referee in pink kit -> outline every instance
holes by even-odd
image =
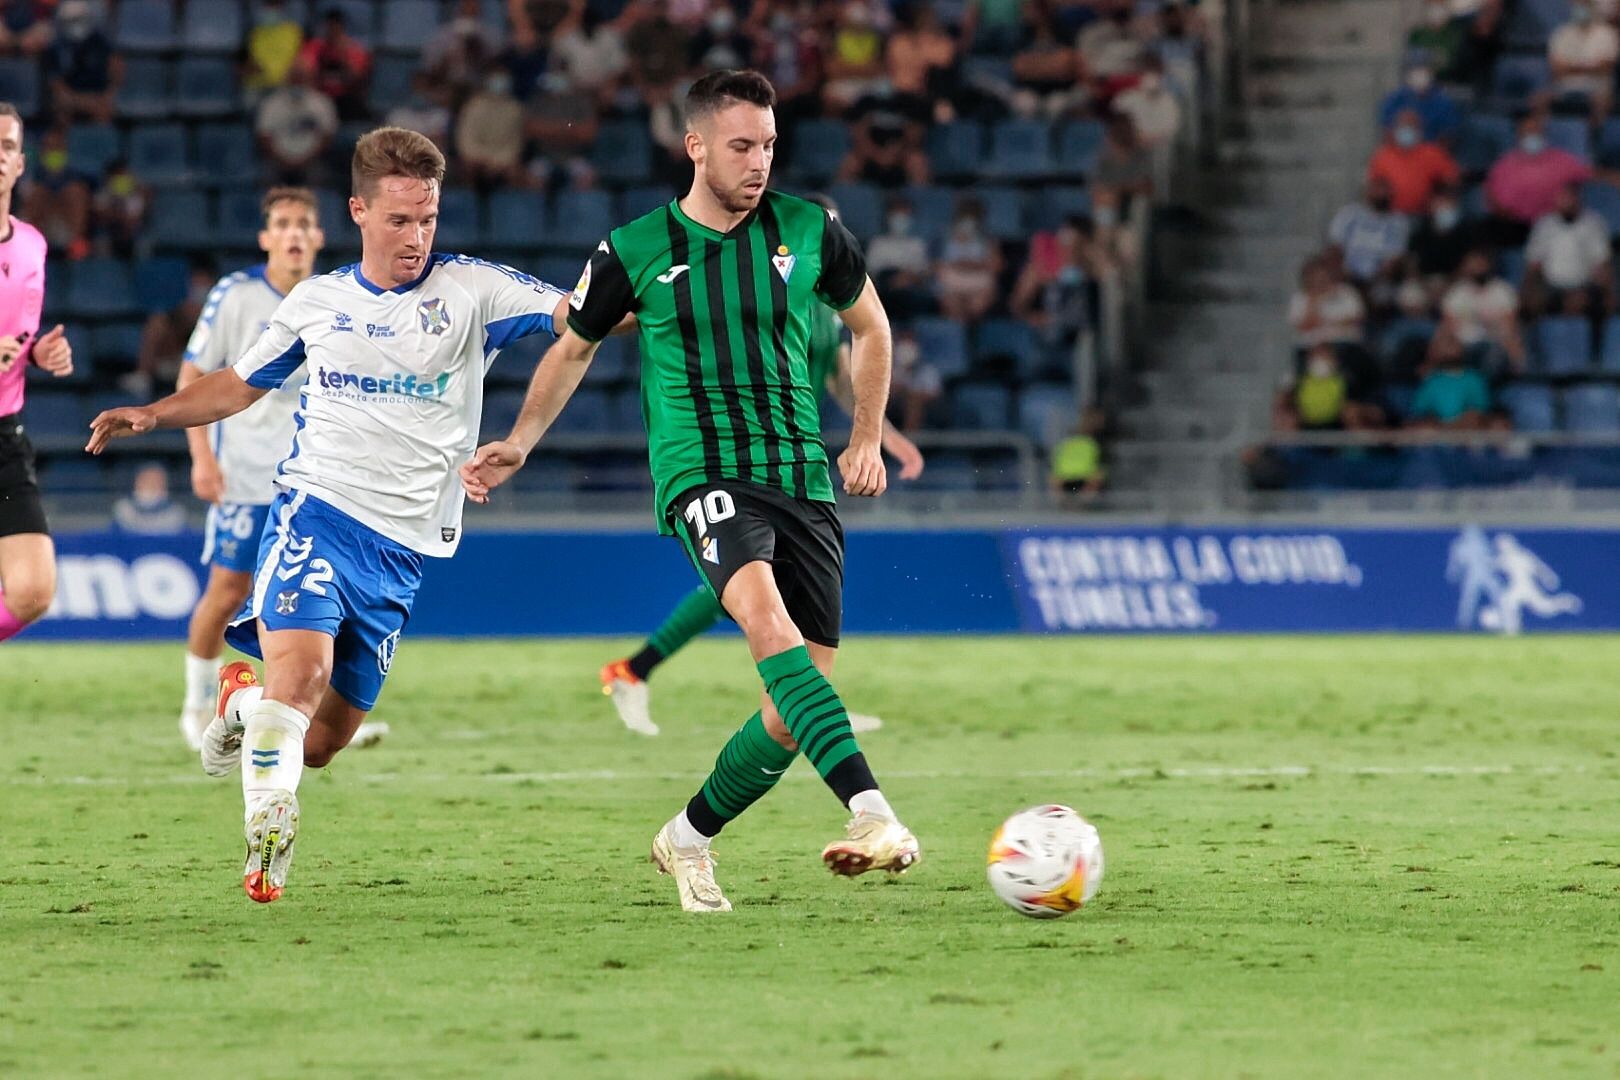
[[[15,635],[48,610],[55,590],[55,558],[34,469],[34,455],[21,421],[27,363],[31,362],[58,377],[72,373],[72,351],[60,325],[41,336],[37,336],[44,298],[47,245],[39,231],[9,214],[15,186],[25,166],[22,119],[13,104],[0,102],[0,643]]]

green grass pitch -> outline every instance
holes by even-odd
[[[1561,637],[1524,640],[1389,638],[1171,640],[859,639],[848,642],[836,681],[850,705],[888,720],[864,745],[892,800],[923,841],[925,862],[900,880],[834,880],[816,858],[845,816],[804,763],[717,843],[719,875],[737,909],[730,917],[687,917],[645,859],[651,834],[690,795],[726,734],[754,708],[755,678],[737,639],[703,640],[655,676],[656,741],[625,734],[595,684],[595,668],[629,642],[405,642],[376,717],[394,725],[391,741],[305,775],[303,828],[286,898],[262,908],[242,896],[239,785],[203,778],[174,729],[182,647],[2,646],[0,655],[0,1077],[344,1077],[950,1078],[1620,1076],[1620,638]],[[1026,921],[1000,906],[984,883],[983,854],[994,825],[1016,808],[1069,801],[1101,828],[1109,869],[1095,903],[1063,921]]]

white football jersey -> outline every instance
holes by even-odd
[[[449,557],[459,544],[464,495],[456,470],[474,453],[483,404],[483,378],[499,349],[516,339],[553,328],[553,309],[568,293],[514,269],[464,255],[435,253],[417,280],[387,290],[364,279],[357,263],[299,283],[276,310],[264,334],[234,368],[252,386],[276,389],[307,365],[292,448],[278,470],[276,484],[320,498],[373,530],[427,556]]]
[[[209,439],[226,482],[222,502],[243,505],[268,505],[275,497],[273,482],[278,464],[286,457],[291,444],[299,398],[294,381],[289,389],[276,389],[242,412],[209,426]],[[236,363],[259,339],[284,296],[269,283],[262,264],[227,275],[212,288],[188,342],[184,359],[206,374]]]

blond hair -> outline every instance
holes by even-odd
[[[399,176],[442,184],[446,167],[444,156],[435,144],[422,134],[399,127],[381,127],[361,137],[356,145],[351,166],[352,191],[355,196],[367,198],[374,194],[378,183],[385,177]]]

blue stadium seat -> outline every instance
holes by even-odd
[[[1437,326],[1432,320],[1398,317],[1390,322],[1383,333],[1380,343],[1380,352],[1385,360],[1392,358],[1409,342],[1421,342],[1425,344],[1433,337]]]
[[[232,62],[225,59],[205,57],[185,57],[180,60],[176,74],[179,114],[189,118],[209,118],[227,116],[238,110],[240,99],[236,72]]]
[[[234,54],[242,45],[246,36],[242,6],[234,1],[225,3],[209,3],[202,0],[191,0],[185,7],[181,21],[180,40],[183,51],[189,54],[205,53]]]
[[[943,380],[952,380],[966,375],[970,367],[966,332],[961,323],[948,319],[936,317],[924,317],[916,319],[911,328],[916,337],[921,361],[934,366]]]
[[[70,161],[75,169],[97,176],[102,175],[110,163],[124,155],[122,145],[117,130],[110,125],[76,124],[68,130],[67,149]]]
[[[564,408],[550,430],[560,434],[597,434],[607,432],[611,427],[608,391],[597,388],[581,386],[575,393]]]
[[[667,185],[643,185],[629,188],[620,194],[618,203],[620,220],[629,221],[663,207],[669,203],[675,194]]]
[[[195,251],[212,245],[212,218],[209,212],[209,200],[203,191],[186,188],[169,188],[155,191],[147,223],[147,234],[160,246]]]
[[[526,260],[526,264],[534,275],[543,281],[566,290],[572,290],[582,275],[586,259],[585,254],[575,255],[544,255]]]
[[[1620,189],[1604,181],[1592,181],[1583,187],[1583,201],[1587,208],[1600,214],[1608,225],[1611,236],[1620,235]]]
[[[979,174],[983,156],[984,142],[983,130],[976,122],[960,121],[932,127],[927,134],[927,151],[933,174],[940,179],[956,179],[972,177]]]
[[[839,183],[829,186],[827,193],[837,206],[840,218],[848,229],[864,244],[883,229],[883,197],[874,185],[862,183]]]
[[[480,239],[478,195],[470,189],[451,188],[441,191],[435,246],[438,250],[458,252],[477,247]]]
[[[395,51],[414,53],[420,52],[427,42],[437,30],[440,19],[439,4],[434,0],[391,0],[384,7],[380,36],[382,48]]]
[[[1620,166],[1620,118],[1610,118],[1604,122],[1599,135],[1596,150],[1597,163],[1611,168]]]
[[[1091,192],[1088,188],[1071,186],[1043,186],[1035,199],[1031,200],[1029,228],[1037,230],[1055,230],[1071,215],[1090,219],[1092,210]]]
[[[913,232],[932,243],[938,242],[949,230],[954,212],[957,194],[953,189],[937,185],[924,185],[905,188],[904,194],[911,204],[913,211]]]
[[[313,6],[312,17],[309,23],[311,36],[319,35],[322,30],[321,21],[330,10],[339,9],[346,15],[346,32],[370,49],[376,40],[377,7],[369,0],[318,0]],[[390,7],[399,0],[390,0]]]
[[[620,187],[646,183],[651,175],[652,143],[647,123],[638,120],[609,121],[601,125],[591,151],[591,162],[599,177],[611,186]]]
[[[1517,290],[1521,287],[1527,270],[1527,258],[1523,248],[1509,248],[1499,251],[1497,259],[1498,271],[1507,282]]]
[[[109,483],[102,459],[80,454],[68,454],[55,457],[42,464],[48,490],[60,494],[101,494],[108,490]],[[87,412],[80,429],[79,444],[83,441],[82,432],[88,428],[90,416]]]
[[[1051,448],[1071,429],[1077,419],[1077,407],[1072,387],[1066,385],[1045,383],[1027,387],[1021,394],[1018,403],[1018,429],[1041,448]]]
[[[258,156],[253,133],[248,126],[238,123],[211,123],[201,125],[196,132],[196,155],[194,161],[195,170],[203,181],[215,185],[239,183],[258,174]]]
[[[243,247],[256,246],[256,238],[263,225],[262,196],[257,188],[230,188],[220,192],[215,236],[219,244]]]
[[[1095,170],[1100,157],[1104,134],[1103,124],[1094,120],[1082,120],[1065,123],[1059,128],[1057,136],[1057,165],[1064,173],[1073,172],[1087,176]]]
[[[1544,55],[1510,54],[1498,58],[1493,74],[1493,95],[1511,107],[1521,107],[1532,96],[1544,88],[1550,81],[1550,65]]]
[[[1511,49],[1544,52],[1548,41],[1554,31],[1569,19],[1571,0],[1519,0],[1508,6],[1509,12],[1503,34],[1506,43]]]
[[[1460,131],[1455,156],[1458,163],[1465,172],[1482,173],[1488,171],[1492,164],[1513,145],[1515,134],[1513,121],[1507,116],[1476,111],[1467,116]]]
[[[486,393],[481,430],[483,438],[504,438],[511,430],[521,410],[525,394],[521,389]]]
[[[1605,322],[1601,337],[1599,367],[1605,374],[1620,375],[1620,316],[1610,318]]]
[[[553,202],[551,227],[542,239],[548,246],[584,250],[592,249],[603,240],[615,225],[612,216],[612,199],[605,191],[565,191],[559,194]]]
[[[1016,491],[1025,487],[1025,480],[1016,451],[1010,448],[981,450],[974,452],[971,456],[974,468],[975,486],[979,491]]]
[[[130,133],[129,150],[129,164],[136,176],[149,184],[160,185],[184,183],[190,176],[184,126],[176,123],[136,125]]]
[[[1552,390],[1545,385],[1532,383],[1515,383],[1504,388],[1500,393],[1500,401],[1511,417],[1516,430],[1531,433],[1550,433],[1558,430]]]
[[[99,325],[91,331],[91,348],[98,364],[110,364],[122,367],[134,366],[140,355],[143,333],[143,323],[138,320],[120,320]]]
[[[122,52],[160,52],[175,49],[179,43],[175,23],[175,4],[166,0],[123,0],[118,5],[117,17],[113,33],[113,43]]]
[[[142,311],[148,314],[172,311],[183,302],[189,289],[190,270],[186,260],[173,257],[159,257],[144,260],[137,265],[135,276],[137,298]]]
[[[80,397],[57,386],[46,388],[38,385],[30,388],[23,413],[23,421],[28,435],[37,448],[44,450],[65,449],[83,445],[91,416]],[[88,355],[76,359],[76,363],[89,367],[90,360]]]
[[[927,454],[925,471],[919,478],[907,486],[919,491],[969,491],[975,487],[975,472],[969,455],[964,452],[946,450]],[[890,473],[891,490],[895,484],[895,473]]]
[[[1546,134],[1550,145],[1559,148],[1584,159],[1591,159],[1590,128],[1586,120],[1569,117],[1553,117],[1548,119],[1546,126]]]
[[[408,101],[412,93],[412,82],[418,66],[416,58],[409,56],[398,56],[384,55],[376,59],[369,88],[369,101],[374,114],[384,115],[393,108]]]
[[[972,190],[972,194],[976,196],[986,209],[985,224],[990,235],[1002,240],[1024,239],[1026,234],[1024,224],[1024,193],[1017,188],[1009,187],[984,186]]]
[[[1583,384],[1569,388],[1564,395],[1565,428],[1572,433],[1612,435],[1620,434],[1620,391],[1610,384]]]
[[[622,382],[630,378],[632,369],[638,358],[633,341],[627,335],[616,335],[604,339],[594,356],[586,376],[589,381],[599,384]]]
[[[10,101],[26,120],[37,116],[42,103],[42,91],[39,65],[33,60],[8,58],[0,60],[0,100]]]
[[[644,431],[645,426],[641,408],[641,396],[639,388],[630,388],[617,391],[612,395],[610,407],[610,422],[612,430],[620,434],[636,434]]]
[[[160,119],[169,117],[176,112],[173,87],[173,73],[169,64],[160,59],[147,57],[132,57],[124,61],[124,80],[117,93],[116,110],[120,116],[130,119]]]
[[[951,411],[953,426],[967,430],[1004,430],[1009,426],[1010,394],[1005,386],[995,383],[980,382],[959,384],[951,393]]]
[[[317,190],[318,213],[329,249],[335,245],[348,249],[358,249],[357,231],[353,225],[348,206],[348,194],[325,187]]]
[[[1591,369],[1593,362],[1593,349],[1591,325],[1587,318],[1576,316],[1543,317],[1535,326],[1535,337],[1541,370],[1550,375],[1569,375],[1585,373]]]
[[[495,246],[533,246],[540,242],[545,224],[545,204],[543,196],[536,192],[503,188],[493,193],[488,200],[485,238],[485,242]]]
[[[1050,126],[1042,120],[1007,120],[996,124],[991,130],[991,148],[984,167],[988,175],[1017,180],[1038,179],[1046,176],[1053,171],[1052,139]]]
[[[987,359],[998,357],[1009,359],[1021,379],[1029,379],[1039,372],[1045,361],[1044,353],[1032,328],[1024,322],[1014,319],[993,318],[982,321],[975,336],[975,367],[983,367]]]
[[[813,119],[802,122],[794,129],[792,155],[793,173],[808,183],[821,184],[837,173],[841,163],[850,150],[851,142],[847,125],[838,120]]]

